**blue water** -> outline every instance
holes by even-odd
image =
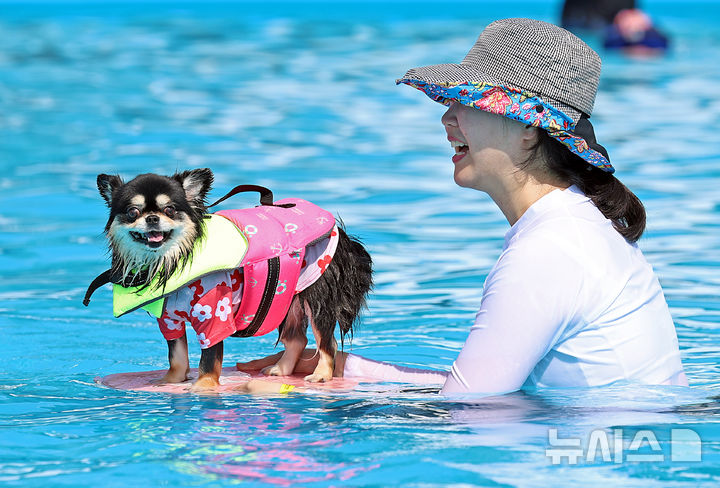
[[[204,397],[121,392],[96,386],[95,376],[165,367],[166,347],[154,323],[140,313],[112,320],[108,291],[98,291],[89,309],[80,305],[86,286],[108,264],[101,232],[107,215],[94,183],[97,173],[169,172],[206,165],[216,173],[215,198],[239,182],[269,185],[278,196],[303,196],[340,215],[354,234],[361,236],[374,257],[377,285],[351,350],[362,355],[401,364],[447,370],[461,347],[481,297],[481,284],[498,254],[508,224],[486,196],[454,186],[449,148],[439,121],[443,108],[413,89],[392,83],[410,67],[461,59],[483,26],[496,18],[521,15],[556,20],[558,2],[445,3],[434,2],[296,3],[18,4],[0,2],[0,484],[6,486],[442,486],[546,486],[550,483],[625,486],[717,486],[720,474],[720,268],[720,119],[719,6],[712,2],[644,2],[674,40],[672,52],[657,59],[632,59],[603,52],[604,72],[593,118],[600,141],[608,147],[619,176],[646,202],[649,228],[640,244],[661,280],[676,324],[690,388],[624,385],[517,393],[464,404],[446,402],[432,392],[400,385],[361,385],[352,393],[256,398],[239,395]],[[609,458],[582,456],[577,465],[552,463],[546,453],[552,428],[560,438],[578,438],[585,446],[593,432],[618,438],[625,449]],[[274,337],[227,341],[226,365],[272,353]],[[690,429],[701,438],[701,461],[672,460],[682,447],[672,429]],[[630,445],[643,430],[650,431],[659,444]],[[637,452],[661,455],[653,461],[632,460]],[[199,360],[198,348],[192,347],[191,362]]]

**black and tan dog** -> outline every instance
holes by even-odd
[[[126,183],[118,176],[100,174],[97,179],[98,190],[111,210],[105,229],[112,258],[112,268],[107,272],[107,280],[125,287],[140,287],[133,289],[163,288],[193,260],[197,241],[207,238],[205,220],[209,218],[205,199],[214,178],[210,169],[197,169],[176,174],[170,177],[153,174],[143,174]],[[329,380],[332,376],[337,345],[334,335],[335,325],[339,324],[341,341],[348,333],[352,337],[354,323],[363,307],[372,284],[371,258],[360,242],[347,236],[342,227],[337,226],[338,238],[336,250],[324,273],[309,287],[295,294],[279,329],[279,339],[286,349],[278,363],[263,370],[268,375],[290,375],[307,343],[306,331],[309,320],[318,346],[319,362],[314,372],[305,379],[316,382]],[[203,349],[199,366],[199,377],[193,385],[194,389],[217,386],[222,366],[223,346],[221,342]],[[182,382],[188,380],[189,368],[187,338],[184,334],[180,338],[167,341],[170,367],[160,382]],[[98,287],[95,281],[86,298]],[[233,303],[233,315],[239,304]]]

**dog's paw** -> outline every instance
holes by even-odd
[[[304,378],[305,381],[315,383],[327,382],[331,380],[333,376],[333,366],[325,361],[321,361],[316,367],[312,373]]]
[[[219,381],[215,378],[211,376],[205,376],[200,378],[191,385],[190,390],[192,392],[196,392],[216,389],[216,388],[220,386]]]
[[[187,374],[179,374],[168,372],[163,377],[150,380],[150,383],[153,384],[159,385],[171,383],[181,383],[190,380],[190,376]]]
[[[287,376],[293,373],[290,371],[286,371],[278,364],[266,367],[261,370],[262,373],[267,376]]]
[[[308,382],[315,383],[321,383],[329,381],[332,379],[332,375],[322,374],[315,372],[314,373],[305,377],[304,380]]]

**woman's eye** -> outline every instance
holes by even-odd
[[[134,207],[132,207],[128,209],[126,213],[128,217],[134,220],[138,218],[140,215],[140,210]]]
[[[166,216],[170,218],[174,218],[176,214],[176,211],[174,207],[168,206],[169,207],[165,207],[164,212]]]

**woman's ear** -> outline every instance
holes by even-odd
[[[538,128],[532,126],[526,125],[523,130],[521,135],[521,139],[523,144],[524,149],[530,149],[536,145],[538,141]]]

